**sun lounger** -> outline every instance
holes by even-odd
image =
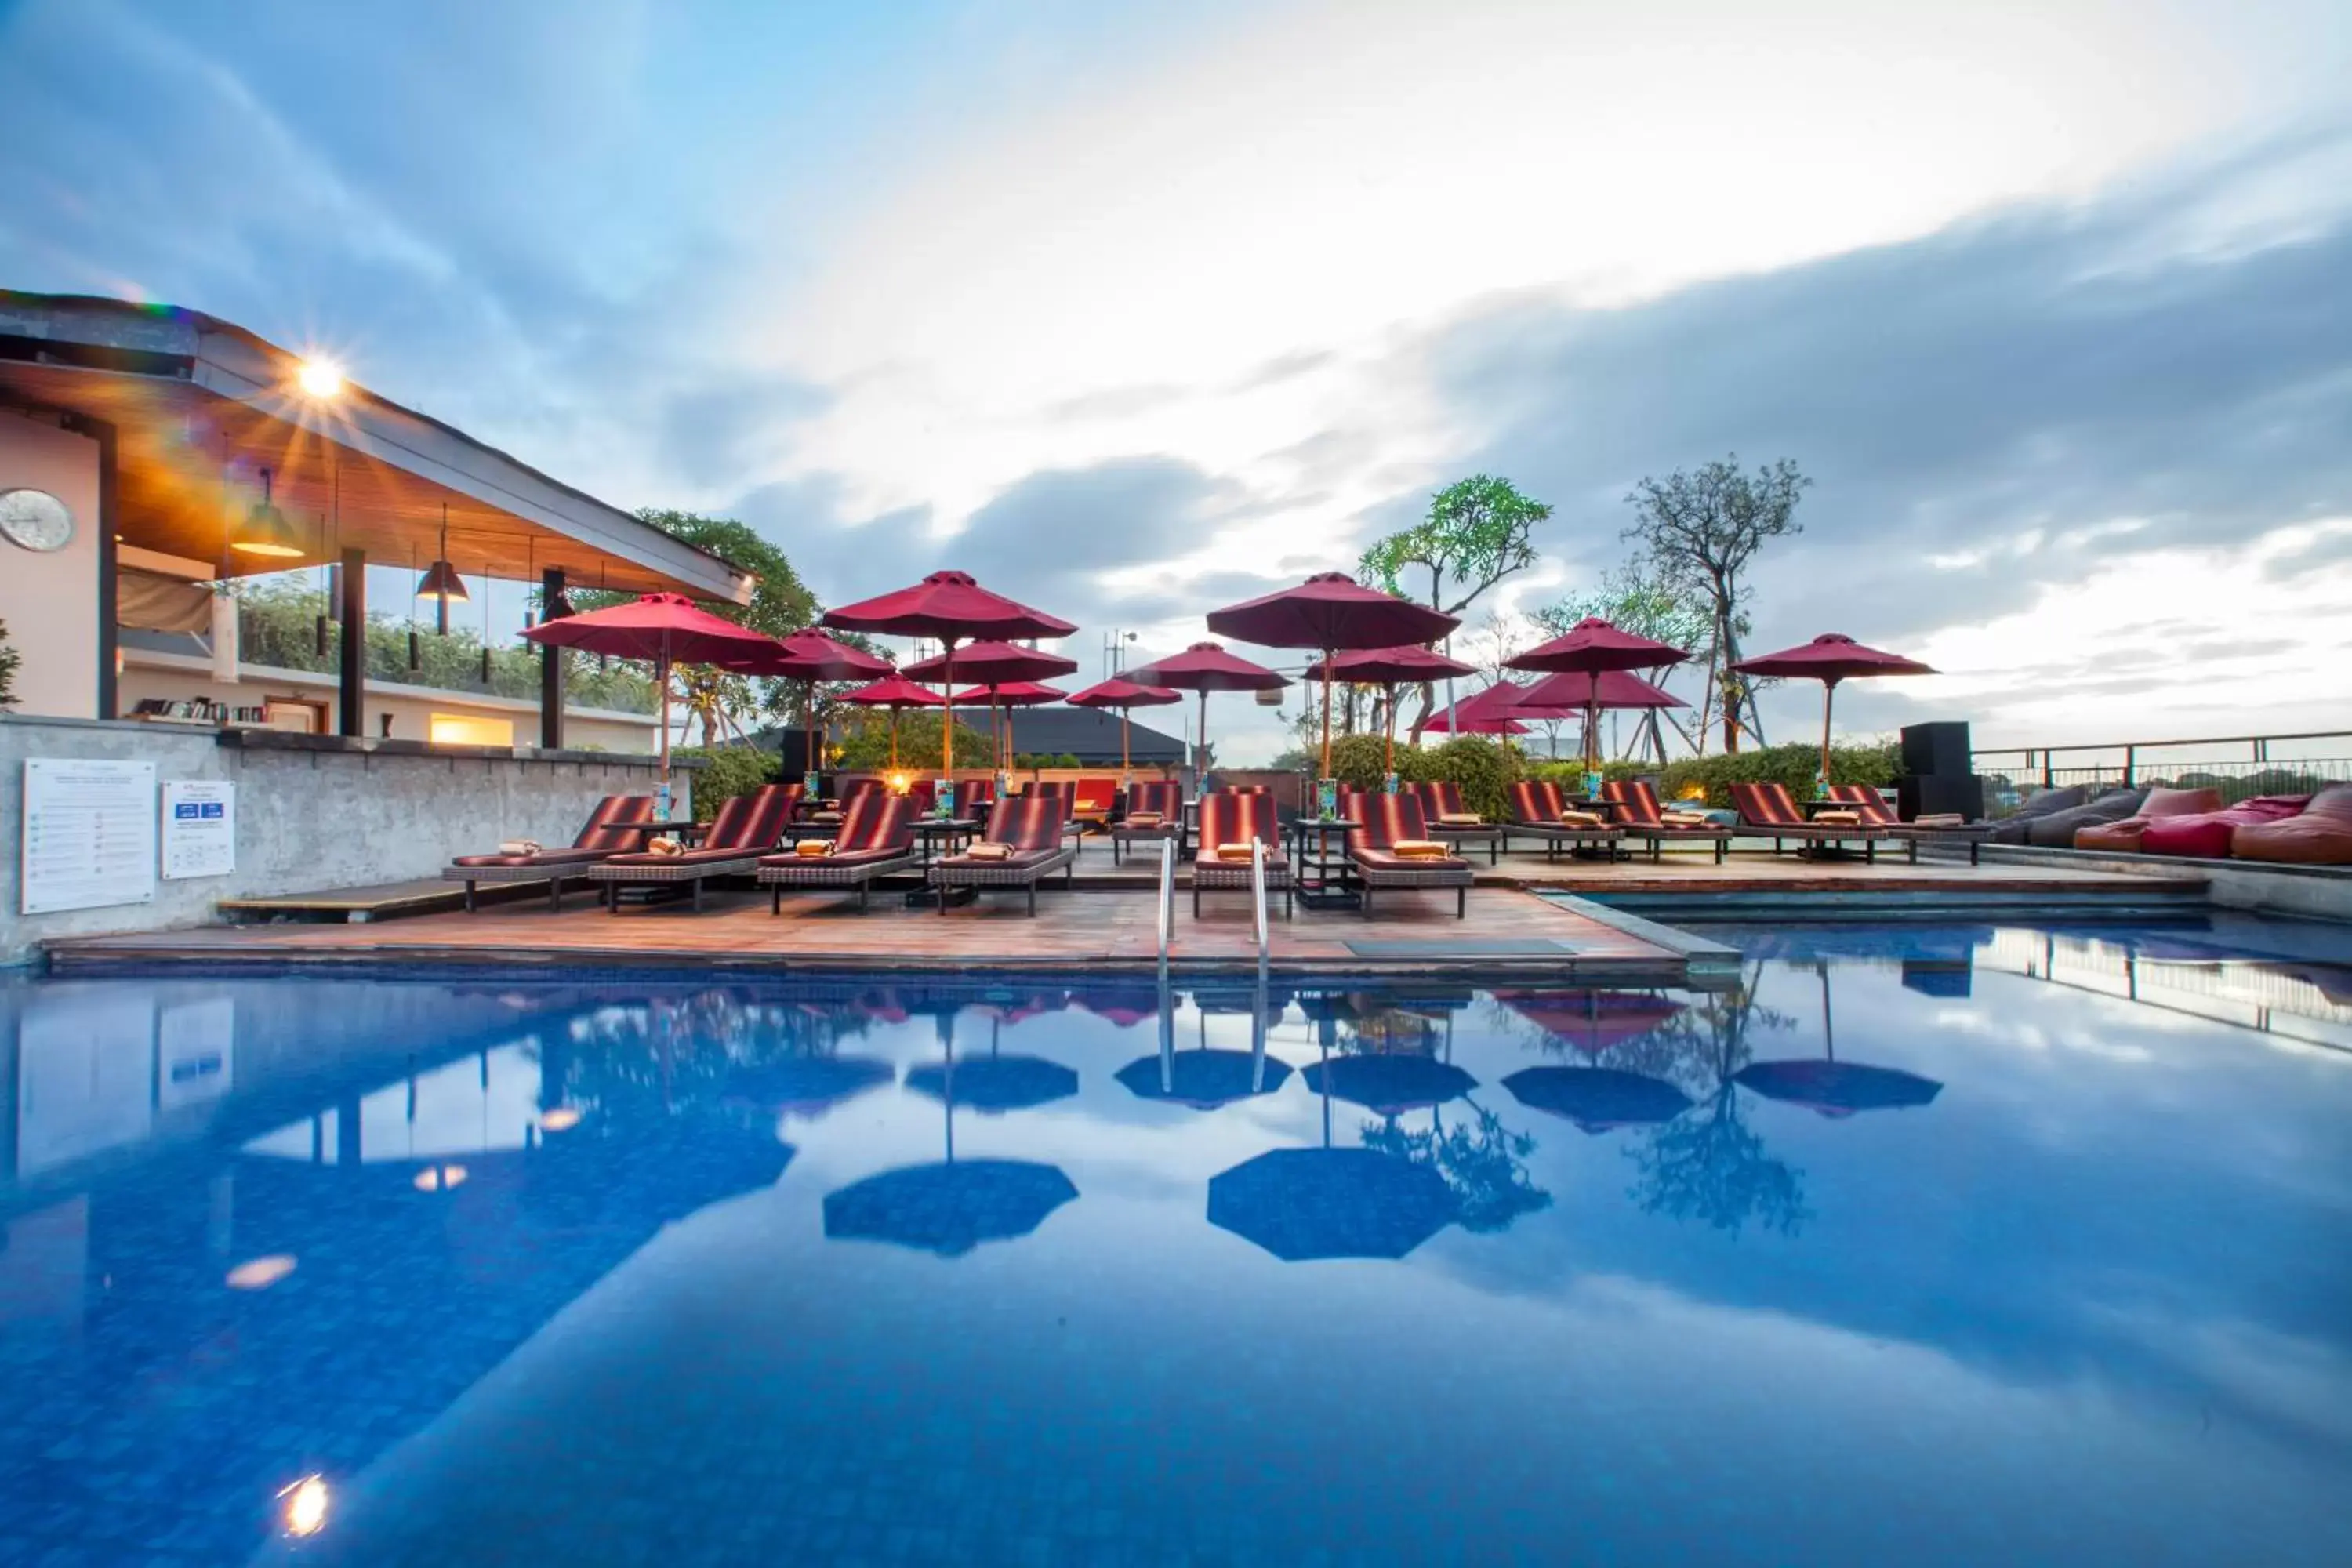
[[[1130,784],[1127,791],[1124,814],[1108,829],[1115,864],[1118,863],[1124,845],[1156,842],[1171,838],[1177,841],[1181,852],[1184,837],[1184,805],[1181,784],[1173,781],[1148,781]],[[1133,820],[1138,815],[1157,815],[1158,822],[1139,826]]]
[[[1001,802],[992,809],[981,843],[1009,846],[1009,855],[990,858],[974,846],[959,854],[932,861],[928,879],[935,888],[1026,889],[1029,914],[1034,916],[1037,883],[1045,876],[1059,869],[1069,881],[1078,849],[1062,843],[1067,797],[1060,794],[1033,791],[1019,799]],[[946,915],[948,904],[943,895],[940,900],[940,914]]]
[[[990,781],[982,779],[962,779],[955,782],[951,796],[950,816],[957,820],[984,820],[985,813],[992,805],[993,787]]]
[[[478,883],[549,882],[550,909],[560,910],[563,880],[582,876],[587,867],[620,852],[638,848],[642,836],[623,825],[651,820],[657,805],[654,795],[607,795],[598,805],[569,847],[544,848],[530,853],[499,853],[458,857],[444,870],[443,879],[465,883],[465,909],[471,913],[476,908],[476,889]]]
[[[1201,798],[1199,849],[1192,866],[1193,913],[1198,919],[1203,891],[1249,891],[1253,881],[1253,864],[1246,853],[1228,857],[1220,851],[1228,846],[1244,846],[1254,842],[1265,845],[1265,889],[1284,893],[1286,916],[1295,914],[1292,868],[1281,849],[1278,816],[1271,795],[1214,792]]]
[[[1889,837],[1906,844],[1909,862],[1916,863],[1921,843],[1966,845],[1970,865],[1979,864],[1981,847],[1992,830],[1990,822],[1937,826],[1903,822],[1878,790],[1869,785],[1856,784],[1831,784],[1828,792],[1832,804],[1856,811],[1864,826],[1885,828]]]
[[[587,876],[604,886],[606,905],[614,914],[620,910],[619,890],[624,887],[688,884],[694,909],[701,910],[704,884],[712,878],[750,875],[756,871],[760,858],[775,847],[785,827],[786,785],[765,785],[751,795],[731,797],[720,806],[699,846],[670,856],[644,852],[614,856],[588,868]]]
[[[1457,920],[1466,915],[1466,893],[1475,879],[1471,866],[1459,857],[1399,853],[1396,846],[1430,842],[1418,800],[1403,795],[1353,793],[1343,795],[1340,807],[1347,819],[1363,824],[1347,835],[1347,852],[1354,874],[1362,885],[1362,910],[1369,916],[1376,889],[1454,889],[1457,894]]]
[[[851,805],[829,851],[824,854],[778,854],[761,858],[755,879],[772,889],[772,914],[780,912],[782,893],[788,890],[804,891],[855,888],[861,911],[866,909],[874,879],[917,867],[913,802],[908,797],[870,792]]]
[[[1458,784],[1449,781],[1427,781],[1401,786],[1419,799],[1429,837],[1455,845],[1485,841],[1489,847],[1490,865],[1497,863],[1507,831],[1501,825],[1486,823],[1465,808]]]
[[[1866,861],[1874,861],[1875,846],[1888,837],[1885,828],[1859,824],[1809,822],[1799,810],[1785,785],[1776,783],[1735,783],[1729,786],[1741,820],[1741,830],[1748,835],[1772,837],[1775,854],[1782,851],[1785,841],[1793,841],[1801,848],[1824,847],[1853,843],[1864,845]]]
[[[1663,847],[1671,843],[1712,844],[1716,864],[1722,864],[1734,834],[1733,829],[1714,824],[1703,826],[1667,823],[1652,784],[1645,779],[1606,780],[1602,787],[1603,799],[1614,809],[1614,822],[1633,842],[1649,844],[1654,862],[1660,859]]]
[[[1118,802],[1119,792],[1117,780],[1108,777],[1088,777],[1076,781],[1070,798],[1069,815],[1073,820],[1099,827],[1107,824]]]
[[[1545,843],[1548,859],[1556,859],[1560,847],[1604,848],[1612,859],[1624,835],[1622,829],[1606,822],[1573,823],[1565,820],[1568,809],[1557,782],[1521,780],[1513,782],[1508,789],[1511,816],[1506,834],[1534,837]]]

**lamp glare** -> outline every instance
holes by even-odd
[[[341,395],[344,385],[344,378],[339,367],[330,361],[319,359],[306,359],[299,365],[297,374],[298,385],[306,395],[318,399],[331,399]]]

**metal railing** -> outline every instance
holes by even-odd
[[[1970,768],[1988,781],[1988,808],[1996,816],[2014,808],[2030,790],[2069,786],[2216,788],[2228,805],[2254,795],[2308,794],[2331,784],[2352,782],[2352,731],[1975,750]]]

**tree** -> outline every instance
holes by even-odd
[[[1547,639],[1565,635],[1585,618],[1599,617],[1627,632],[1689,650],[1709,641],[1713,617],[1706,601],[1671,583],[1652,560],[1638,557],[1604,574],[1597,587],[1533,610],[1529,616]],[[1687,730],[1669,713],[1648,710],[1638,723],[1634,753],[1639,754],[1646,739],[1655,743],[1659,763],[1667,760],[1659,721],[1670,723],[1694,752],[1704,752],[1706,737],[1705,721]],[[1663,684],[1667,676],[1664,668],[1643,672],[1654,683]],[[1748,629],[1744,614],[1735,623],[1735,632],[1743,633]]]
[[[750,604],[713,603],[703,606],[716,615],[779,638],[814,624],[822,607],[782,550],[743,521],[669,509],[642,508],[636,514],[642,521],[757,576]],[[726,733],[740,734],[742,720],[762,714],[783,718],[803,706],[800,683],[751,679],[698,666],[674,668],[673,690],[686,710],[688,726],[700,728],[704,743],[716,743]],[[583,610],[625,602],[632,595],[604,591],[574,591],[573,603]]]
[[[1495,1113],[1472,1102],[1473,1121],[1443,1126],[1434,1109],[1429,1131],[1407,1131],[1391,1120],[1362,1124],[1361,1146],[1435,1169],[1455,1197],[1460,1224],[1474,1234],[1500,1231],[1520,1215],[1549,1206],[1552,1195],[1533,1184],[1524,1163],[1536,1145],[1532,1136],[1507,1130]]]
[[[1749,966],[1729,990],[1705,994],[1675,1018],[1612,1053],[1612,1066],[1665,1077],[1698,1095],[1698,1106],[1652,1131],[1625,1152],[1641,1179],[1629,1194],[1647,1212],[1738,1234],[1750,1219],[1782,1236],[1794,1237],[1811,1218],[1801,1171],[1777,1158],[1742,1120],[1733,1076],[1751,1057],[1751,1032],[1789,1028],[1791,1019],[1760,1005],[1756,993],[1761,966]]]
[[[427,631],[415,640],[415,665],[410,665],[410,622],[380,610],[371,612],[366,630],[366,671],[369,681],[534,700],[539,692],[539,649],[523,646],[489,648],[488,679],[483,679],[483,646],[478,629],[457,625],[445,636]],[[329,647],[321,653],[316,639],[317,617],[329,612],[329,599],[303,575],[282,574],[245,580],[236,586],[239,656],[243,663],[283,669],[329,671],[338,667],[340,626],[331,624]],[[607,667],[584,655],[568,654],[567,700],[582,706],[636,713],[651,713],[655,696],[648,670],[624,661]]]
[[[1482,595],[1510,575],[1531,566],[1537,559],[1531,542],[1532,528],[1552,516],[1551,507],[1525,496],[1507,479],[1478,473],[1436,491],[1422,521],[1379,541],[1365,552],[1359,563],[1361,579],[1405,595],[1405,574],[1415,566],[1428,571],[1427,604],[1444,613],[1459,616]],[[1423,686],[1421,709],[1411,729],[1411,740],[1417,744],[1435,705],[1433,688]]]
[[[1707,611],[1707,675],[1697,722],[1703,736],[1713,715],[1720,713],[1726,752],[1737,752],[1742,729],[1762,740],[1748,684],[1728,668],[1738,661],[1741,613],[1747,591],[1742,575],[1765,542],[1802,531],[1792,515],[1803,491],[1812,483],[1786,458],[1748,473],[1734,454],[1688,473],[1678,470],[1661,479],[1644,476],[1627,498],[1638,519],[1622,536],[1641,543],[1658,579],[1673,590],[1696,596]]]
[[[11,706],[16,700],[13,687],[13,680],[21,662],[21,656],[13,647],[8,637],[5,621],[0,621],[0,710]]]

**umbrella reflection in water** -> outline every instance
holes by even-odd
[[[1654,1125],[1673,1120],[1695,1103],[1684,1090],[1664,1079],[1610,1067],[1530,1067],[1505,1077],[1503,1085],[1521,1104],[1567,1120],[1590,1134],[1633,1125]],[[1684,1012],[1685,1005],[1643,993],[1587,991],[1497,993],[1496,1000],[1559,1041],[1590,1057],[1660,1028]]]
[[[1331,1147],[1331,1094],[1322,1091],[1322,1147],[1269,1151],[1220,1173],[1208,1184],[1207,1215],[1210,1223],[1248,1240],[1285,1262],[1336,1258],[1401,1258],[1458,1218],[1457,1199],[1441,1174],[1430,1166],[1370,1149]],[[1323,1060],[1305,1074],[1310,1082],[1328,1083],[1328,1041]]]
[[[1287,1063],[1268,1057],[1265,1047],[1269,1009],[1263,1005],[1252,1008],[1252,1046],[1248,1051],[1209,1047],[1205,1037],[1206,1009],[1196,1001],[1201,1035],[1199,1047],[1179,1052],[1174,1046],[1173,999],[1163,980],[1159,1002],[1160,1049],[1157,1055],[1136,1059],[1117,1071],[1116,1079],[1139,1098],[1173,1102],[1206,1110],[1278,1089],[1293,1071]]]
[[[1905,1070],[1836,1060],[1828,963],[1816,964],[1821,986],[1825,1049],[1825,1059],[1790,1059],[1756,1062],[1743,1068],[1733,1076],[1736,1083],[1765,1097],[1805,1107],[1826,1118],[1840,1119],[1865,1110],[1920,1107],[1933,1102],[1942,1087],[1941,1083]]]
[[[964,1256],[983,1242],[1013,1239],[1032,1233],[1057,1208],[1079,1196],[1076,1186],[1059,1167],[1032,1162],[1003,1159],[957,1160],[953,1136],[953,1110],[959,1103],[995,1110],[1013,1109],[1018,1097],[1006,1083],[978,1098],[967,1093],[962,1076],[992,1065],[986,1060],[958,1066],[953,1048],[953,1010],[940,1016],[944,1061],[917,1072],[937,1072],[936,1087],[926,1089],[944,1106],[944,1161],[880,1172],[826,1195],[823,1206],[825,1235],[831,1238],[882,1241],[951,1258]],[[1062,1068],[1069,1085],[1027,1103],[1044,1103],[1076,1091],[1076,1075]],[[997,1059],[1002,1063],[1053,1064],[1019,1058]],[[1034,1082],[1019,1094],[1035,1092]]]

